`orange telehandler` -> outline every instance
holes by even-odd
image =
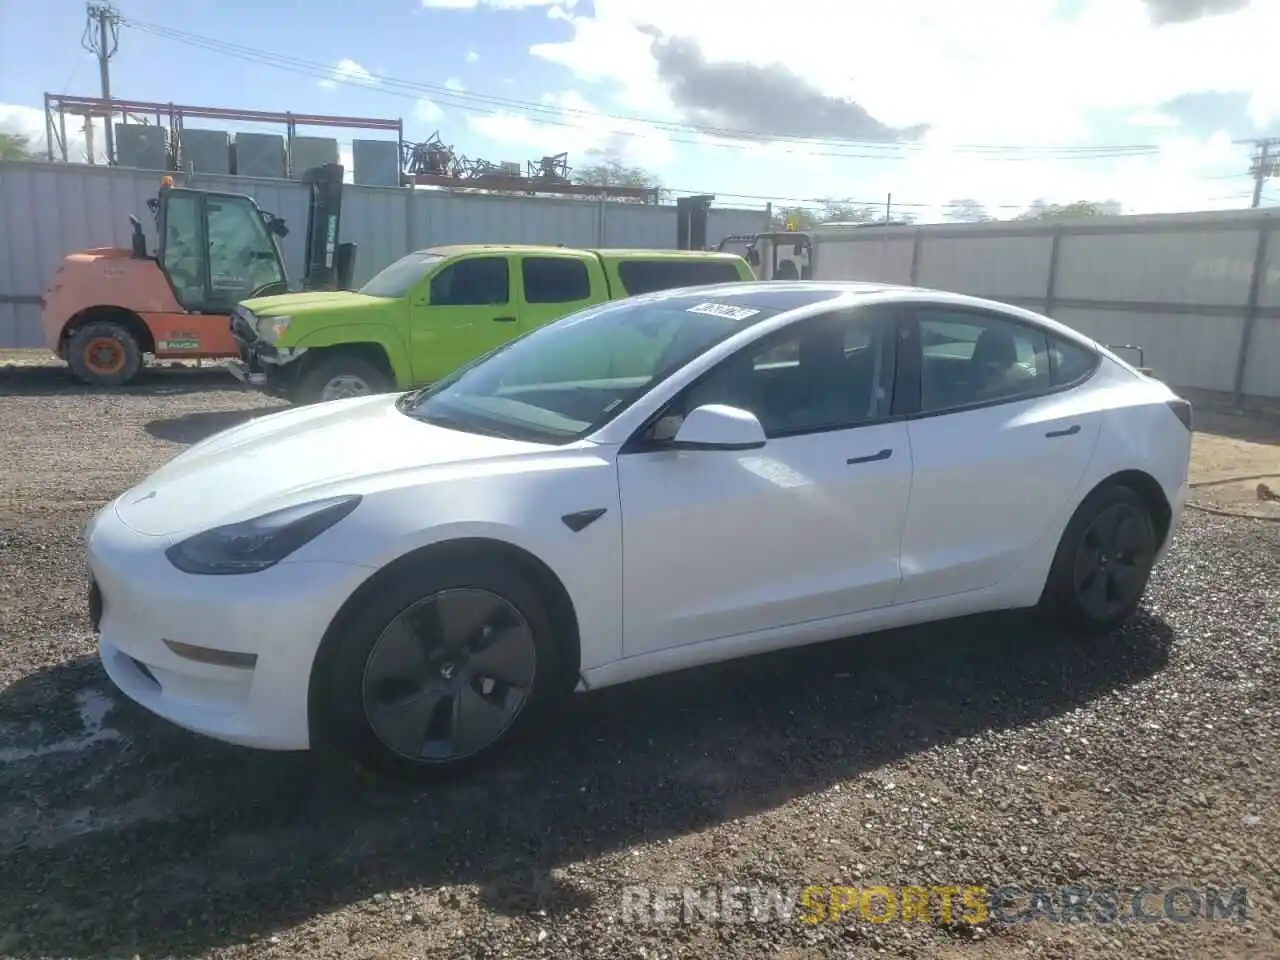
[[[126,385],[138,374],[147,353],[159,360],[238,358],[240,351],[230,332],[229,312],[243,299],[288,292],[289,285],[279,242],[289,231],[281,218],[261,210],[252,197],[178,186],[166,175],[157,196],[147,202],[156,224],[158,245],[154,255],[148,254],[146,237],[138,217],[132,216],[132,249],[108,247],[85,250],[65,256],[42,300],[42,324],[47,346],[82,382],[104,386]],[[355,243],[338,243],[343,166],[329,163],[306,171],[301,179],[311,187],[303,290],[348,289],[354,267]]]

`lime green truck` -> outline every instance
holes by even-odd
[[[756,279],[742,256],[718,252],[614,249],[576,249],[556,246],[456,245],[417,250],[392,263],[357,291],[296,293],[245,300],[234,309],[229,323],[242,356],[231,364],[232,374],[270,394],[301,403],[412,388],[439,380],[461,365],[534,328],[590,305],[665,289]]]

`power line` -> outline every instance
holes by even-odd
[[[642,126],[677,133],[692,133],[715,138],[712,142],[671,137],[672,141],[722,149],[755,150],[763,140],[798,146],[842,146],[881,151],[868,153],[804,151],[807,155],[858,159],[901,160],[903,151],[924,149],[920,143],[793,136],[612,114],[567,107],[558,107],[494,95],[454,90],[435,84],[408,81],[388,76],[370,75],[373,81],[336,75],[329,65],[238,45],[156,24],[126,18],[123,23],[145,34],[274,68],[398,96],[411,96],[416,100],[426,95],[460,111],[498,116],[510,111],[543,115],[535,121],[546,125],[583,129],[583,124],[554,118],[575,115],[596,124],[602,121]],[[1161,148],[1150,144],[1027,146],[958,144],[948,148],[954,152],[976,154],[985,159],[1024,160],[1105,160],[1157,154]],[[645,135],[634,130],[612,129],[611,134],[633,137]],[[728,140],[748,141],[744,143],[724,143]]]

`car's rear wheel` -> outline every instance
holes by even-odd
[[[514,569],[477,558],[462,558],[393,574],[343,628],[342,635],[325,642],[336,644],[326,662],[322,707],[331,742],[360,765],[384,775],[425,781],[459,773],[486,762],[511,743],[565,686],[559,682],[560,662],[545,603],[531,584]]]
[[[1066,627],[1092,633],[1108,633],[1124,623],[1135,611],[1143,598],[1158,548],[1158,537],[1151,512],[1140,495],[1130,487],[1115,484],[1095,491],[1080,505],[1063,534],[1041,601],[1041,610]]]

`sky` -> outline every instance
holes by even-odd
[[[755,207],[832,200],[878,205],[925,220],[941,218],[954,199],[977,199],[993,216],[1011,217],[1034,202],[1117,201],[1128,214],[1247,207],[1251,193],[1248,139],[1280,133],[1280,77],[1271,56],[1280,28],[1280,2],[1259,0],[788,0],[363,0],[361,4],[316,0],[115,0],[123,21],[110,75],[115,97],[196,105],[403,119],[408,140],[420,141],[435,132],[466,157],[522,163],[567,150],[572,168],[612,161],[645,168],[674,193],[712,193],[717,206]],[[24,132],[43,143],[43,93],[99,95],[97,62],[80,46],[85,17],[83,0],[0,0],[0,130]],[[382,138],[377,130],[299,131],[338,137],[348,165],[352,138]],[[188,125],[281,133],[269,126],[188,121]],[[1263,200],[1280,199],[1280,184],[1270,184]]]

